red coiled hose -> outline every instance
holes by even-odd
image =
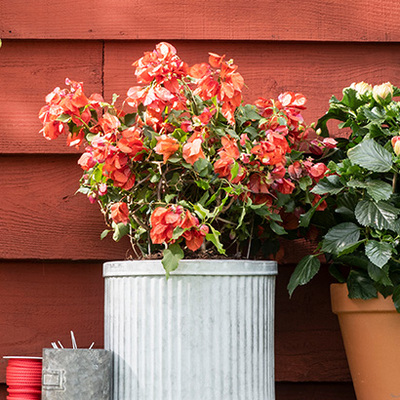
[[[10,358],[8,360],[8,365],[6,371],[6,382],[8,386],[8,393],[7,400],[41,400],[41,394],[42,364],[42,359],[32,358]]]

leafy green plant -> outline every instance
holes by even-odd
[[[321,239],[315,253],[304,258],[295,269],[288,286],[291,295],[296,287],[308,283],[320,269],[320,258],[323,254],[330,264],[330,273],[341,282],[347,282],[349,297],[365,299],[377,297],[378,291],[385,296],[392,295],[396,308],[400,313],[400,187],[399,183],[400,161],[400,103],[393,98],[400,95],[400,90],[389,83],[374,86],[361,82],[344,89],[342,100],[332,97],[329,110],[318,122],[317,126],[323,137],[328,135],[327,122],[332,119],[341,121],[339,126],[343,131],[343,136],[338,141],[337,150],[326,159],[329,170],[324,178],[310,191],[323,197],[327,203],[327,208],[317,216],[317,212],[304,226],[316,226],[320,231]]]

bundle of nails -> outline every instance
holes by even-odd
[[[51,342],[52,347],[55,349],[63,349],[65,348],[60,341],[56,341],[58,342]],[[71,337],[72,349],[78,349],[74,333],[75,332],[71,331]],[[89,348],[90,349],[92,349],[95,343],[93,341]]]
[[[10,400],[41,400],[42,368],[42,361],[41,357],[11,357],[5,356],[8,360],[8,365],[6,371],[6,382],[8,386],[8,391],[9,395],[6,399]],[[64,347],[60,341],[50,343],[54,349],[64,349]],[[71,335],[72,349],[78,349],[74,333],[71,330]],[[90,350],[94,345],[94,341],[89,348]]]

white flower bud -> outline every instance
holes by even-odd
[[[372,90],[372,85],[369,84],[363,81],[357,83],[353,82],[349,87],[355,90],[361,95],[367,94],[368,92]]]
[[[391,83],[387,82],[380,85],[376,85],[374,86],[372,91],[373,97],[377,102],[382,102],[382,100],[386,102],[391,100],[393,96],[393,87]]]

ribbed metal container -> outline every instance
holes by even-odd
[[[168,280],[159,260],[111,262],[104,264],[105,290],[105,348],[114,351],[113,400],[275,400],[274,379],[274,306],[276,263],[271,261],[213,260],[184,260]]]

